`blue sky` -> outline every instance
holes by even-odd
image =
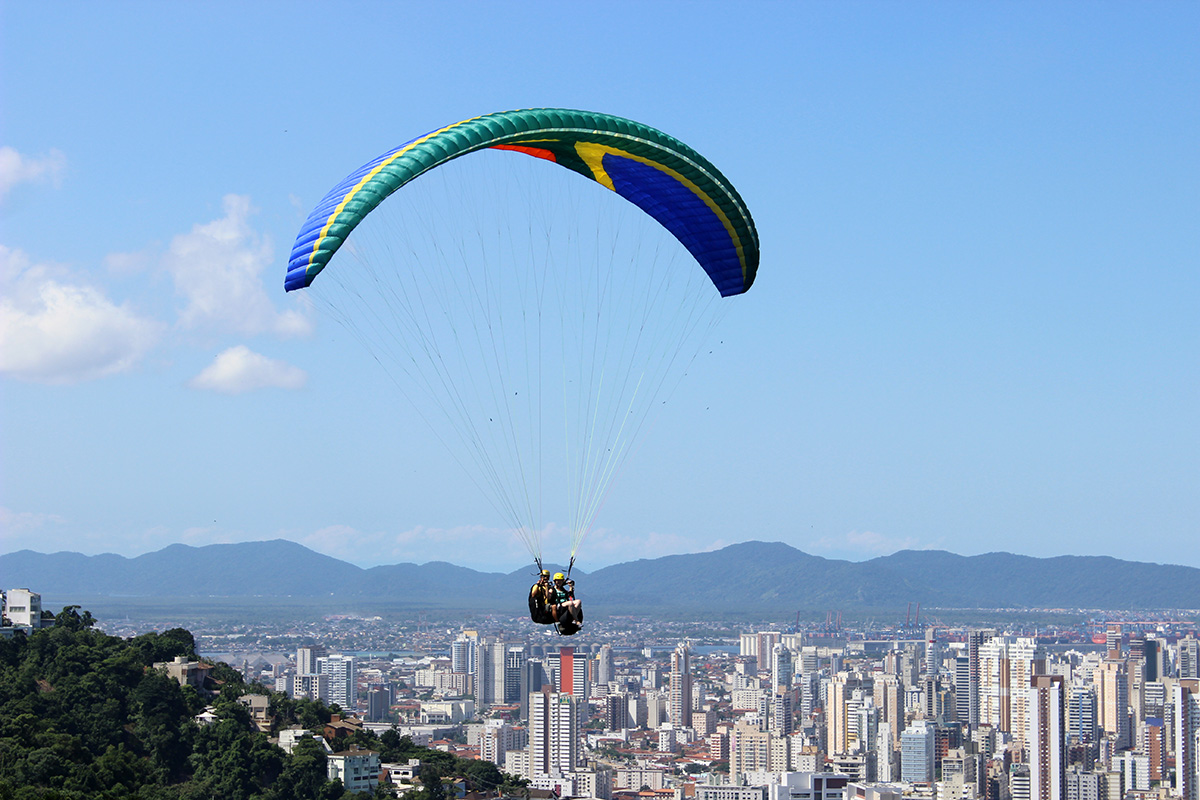
[[[1200,53],[1200,7],[1193,3],[623,3],[533,7],[479,3],[81,3],[58,6],[3,2],[0,30],[0,548],[135,555],[169,545],[286,538],[361,565],[442,559],[478,568],[517,569],[528,557],[459,468],[345,332],[281,289],[287,251],[309,208],[351,169],[398,143],[451,122],[494,110],[551,105],[616,113],[661,128],[707,155],[738,187],[754,214],[764,253],[757,283],[724,318],[720,354],[691,372],[615,486],[582,555],[583,568],[758,539],[784,541],[813,554],[858,560],[906,548],[1095,555],[1200,566]]]

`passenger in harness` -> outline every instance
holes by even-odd
[[[550,608],[551,613],[560,624],[560,633],[571,635],[579,630],[583,624],[583,615],[581,602],[575,598],[574,589],[574,581],[566,579],[563,573],[559,572],[554,574],[554,584],[550,589],[551,604]]]
[[[553,590],[550,584],[550,570],[542,569],[538,580],[530,589],[528,601],[531,620],[539,624],[552,624],[557,622],[556,616],[551,609],[551,595]]]

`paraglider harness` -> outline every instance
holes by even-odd
[[[565,620],[555,618],[545,621],[549,613],[548,606],[555,604],[550,602],[550,597],[549,593],[553,587],[543,588],[543,596],[546,602],[546,608],[539,609],[535,602],[535,592],[531,589],[529,600],[530,615],[532,620],[540,624],[553,624],[558,634],[562,636],[571,636],[578,632],[581,628],[574,620],[569,617]],[[566,577],[569,582],[574,562],[574,555],[570,559],[566,573]],[[540,558],[535,558],[539,580],[544,569]]]

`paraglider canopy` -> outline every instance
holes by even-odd
[[[488,148],[514,151],[550,161],[594,180],[638,205],[678,238],[708,274],[723,297],[745,292],[754,281],[759,259],[757,234],[749,213],[737,191],[712,164],[683,143],[651,127],[617,116],[564,109],[533,109],[494,113],[465,120],[416,138],[365,164],[332,189],[311,213],[295,241],[284,285],[288,291],[309,286],[357,224],[386,197],[423,173],[460,156]]]
[[[679,140],[641,123],[611,115],[566,109],[528,109],[490,114],[445,126],[389,150],[351,173],[316,205],[296,237],[284,282],[288,291],[311,286],[335,318],[360,337],[526,545],[540,569],[544,484],[565,483],[571,562],[653,410],[665,402],[721,314],[719,298],[742,294],[754,283],[759,260],[758,235],[738,190],[709,161]],[[528,163],[531,175],[515,176],[496,161]],[[434,421],[439,414],[450,426],[447,434]]]

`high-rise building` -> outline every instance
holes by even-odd
[[[476,651],[479,641],[476,631],[463,631],[451,645],[451,671],[455,673],[468,674],[474,674],[476,670],[475,665]]]
[[[605,684],[615,680],[614,658],[611,644],[605,644],[600,647],[597,660],[596,682],[599,684]]]
[[[793,692],[789,691],[770,695],[769,729],[777,735],[782,736],[790,735],[793,731]]]
[[[529,717],[529,696],[544,690],[553,690],[552,682],[544,667],[544,662],[539,659],[528,659],[522,667],[523,677],[522,682],[526,688],[526,694],[521,697],[521,719],[527,721]]]
[[[874,706],[871,698],[867,697],[856,711],[854,716],[853,725],[856,739],[855,752],[860,753],[873,753],[877,750],[879,722],[879,709]]]
[[[995,630],[989,629],[970,629],[967,635],[967,654],[969,667],[968,698],[968,716],[966,720],[972,730],[981,723],[980,708],[981,665],[980,649],[984,644],[997,635]]]
[[[991,725],[1000,731],[1012,734],[1019,742],[1023,740],[1026,729],[1026,693],[1022,690],[1029,686],[1032,675],[1045,673],[1045,652],[1032,637],[994,636],[978,646],[979,668],[979,723]]]
[[[874,705],[880,709],[880,722],[890,722],[889,730],[891,738],[891,745],[894,750],[899,746],[900,736],[905,726],[903,698],[903,693],[897,676],[884,674],[875,678],[873,685],[873,693]]]
[[[1106,635],[1106,641],[1107,659],[1115,661],[1121,659],[1122,653],[1122,641],[1123,633],[1121,624],[1111,623],[1107,626]]]
[[[791,651],[782,644],[776,644],[773,648],[771,656],[771,680],[772,690],[777,693],[787,691],[792,686],[793,662]]]
[[[526,658],[525,645],[508,646],[505,654],[504,673],[503,700],[504,704],[519,704],[528,693],[529,689],[525,681],[527,677],[524,667]]]
[[[473,680],[475,688],[475,697],[477,706],[486,707],[507,702],[519,702],[519,694],[510,701],[506,701],[506,683],[515,680],[519,682],[519,674],[510,678],[507,668],[509,647],[506,643],[484,638],[479,640],[475,647]]]
[[[669,701],[670,702],[669,715],[670,722],[677,727],[691,727],[692,700],[692,682],[690,660],[690,649],[687,641],[678,644],[671,658]]]
[[[781,737],[770,731],[762,730],[756,725],[745,722],[738,722],[734,726],[730,739],[730,775],[735,779],[747,772],[782,772],[788,769],[790,750],[790,738],[785,736]]]
[[[829,679],[825,708],[826,718],[826,755],[831,756],[846,755],[851,752],[851,746],[857,741],[851,732],[850,723],[854,712],[861,703],[863,682],[859,673],[839,672]]]
[[[756,653],[760,670],[769,668],[769,661],[775,645],[780,643],[781,639],[781,633],[777,631],[761,631],[756,634],[757,638]]]
[[[394,686],[390,683],[382,683],[369,686],[367,692],[367,722],[381,722],[387,720],[394,697]]]
[[[589,696],[588,661],[586,656],[575,652],[574,647],[562,647],[559,652],[558,692],[569,694],[586,701]]]
[[[1097,694],[1098,724],[1107,737],[1111,737],[1116,749],[1126,749],[1132,745],[1129,715],[1129,688],[1125,660],[1104,660],[1093,673],[1093,680]]]
[[[892,731],[893,723],[885,722],[880,722],[877,727],[876,746],[876,780],[885,783],[890,783],[899,779],[895,757],[895,737]]]
[[[802,718],[810,718],[818,704],[819,686],[819,672],[801,672],[798,684],[799,698],[799,713]]]
[[[328,702],[332,701],[330,694],[330,676],[326,674],[313,674],[305,673],[296,675],[293,684],[293,697]]]
[[[573,772],[581,764],[582,756],[580,737],[582,726],[582,708],[586,707],[586,698],[578,698],[572,694],[543,691],[529,694],[530,715],[529,726],[529,777],[546,775],[561,776]]]
[[[324,657],[328,654],[325,647],[317,645],[311,646],[302,646],[297,649],[296,662],[296,673],[300,675],[318,674],[317,659]]]
[[[490,719],[485,721],[483,729],[480,733],[479,745],[480,751],[480,759],[494,763],[503,768],[507,752],[520,749],[526,746],[528,742],[526,729],[514,727],[498,719]]]
[[[924,720],[918,719],[905,729],[901,737],[900,757],[901,761],[901,780],[908,783],[933,783],[935,775],[935,733],[933,727]]]
[[[632,727],[630,723],[629,706],[629,693],[610,694],[604,698],[605,710],[605,724],[606,730],[617,731]]]
[[[1030,770],[1028,764],[1013,764],[1010,769],[1009,776],[1009,793],[1012,800],[1031,800],[1031,789]]]
[[[1081,770],[1079,765],[1074,765],[1066,773],[1066,789],[1065,800],[1106,800],[1106,793],[1102,776],[1096,773]]]
[[[356,659],[351,656],[336,654],[316,658],[317,673],[329,676],[328,700],[346,710],[354,710],[357,701],[356,680]]]
[[[971,709],[970,696],[970,657],[964,654],[956,657],[954,661],[954,696],[956,719],[965,723],[969,722]]]
[[[1026,741],[1029,753],[1030,777],[1031,800],[1063,800],[1065,791],[1065,775],[1067,763],[1066,730],[1066,708],[1064,678],[1058,675],[1036,675],[1031,678],[1031,686],[1027,690]]]
[[[1200,679],[1200,642],[1194,634],[1188,634],[1185,638],[1178,640],[1178,678],[1183,679]]]
[[[937,636],[937,629],[933,627],[926,629],[925,636],[925,645],[924,672],[927,676],[936,677],[940,671],[942,654],[942,648]]]
[[[1176,772],[1175,794],[1185,800],[1200,800],[1200,679],[1179,679],[1174,688],[1174,698],[1175,733],[1174,737]]]
[[[1075,683],[1070,686],[1069,695],[1068,722],[1068,735],[1077,742],[1083,744],[1091,744],[1097,740],[1097,704],[1095,688],[1091,684]]]
[[[1139,726],[1137,748],[1149,758],[1149,781],[1161,781],[1164,777],[1167,756],[1165,726],[1163,718],[1149,718]]]
[[[1170,648],[1165,638],[1155,637],[1148,637],[1146,649],[1147,669],[1147,681],[1160,681],[1169,675],[1169,658]]]

